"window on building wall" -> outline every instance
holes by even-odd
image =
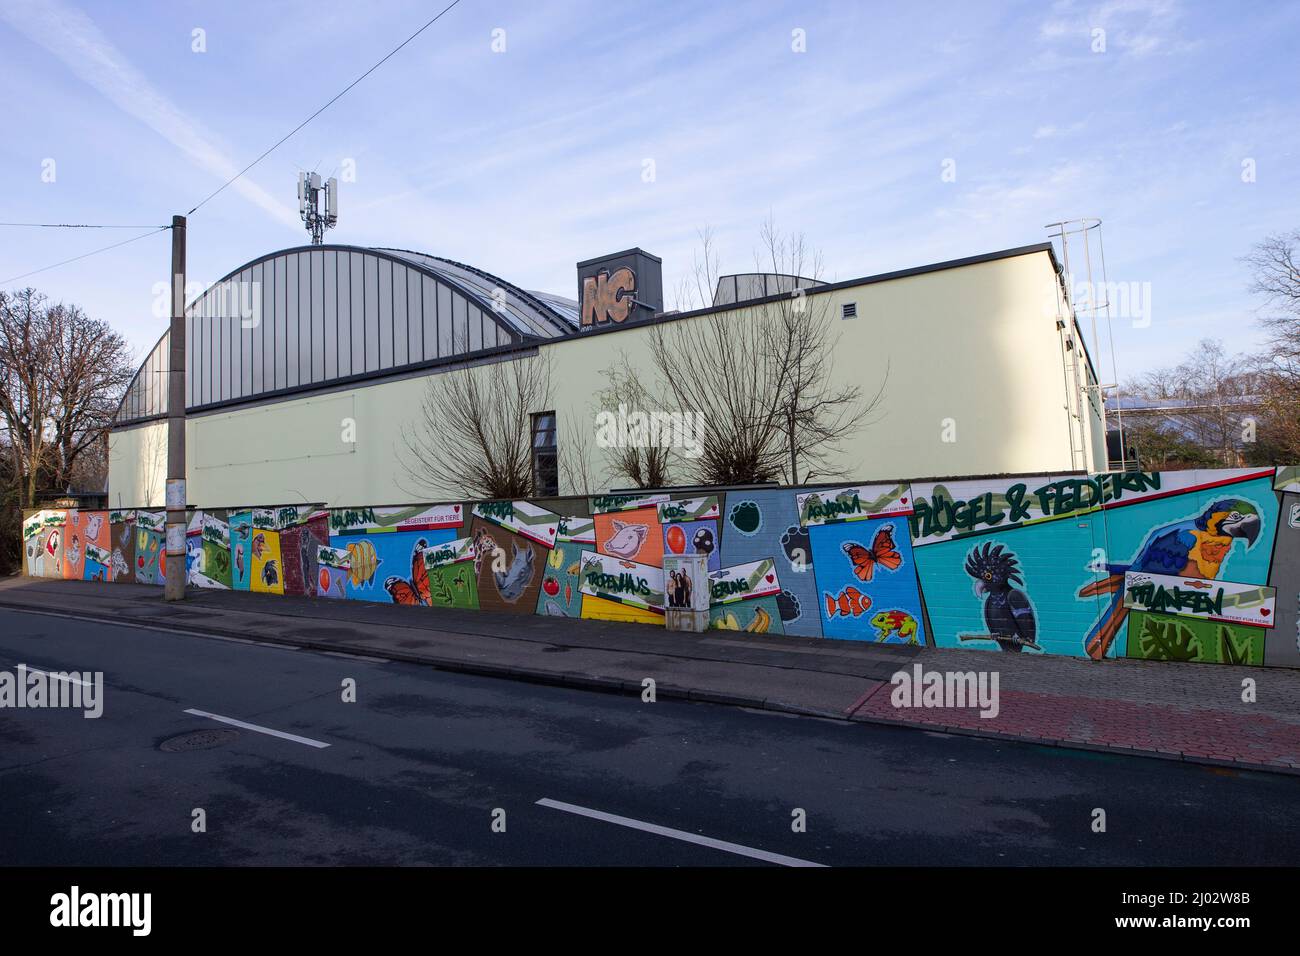
[[[535,494],[541,496],[558,495],[558,460],[556,430],[556,416],[554,411],[549,411],[532,415],[532,471]]]

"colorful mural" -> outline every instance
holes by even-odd
[[[318,564],[317,548],[329,544],[329,522],[328,511],[315,510],[279,530],[282,556],[284,563],[284,593],[290,595],[310,595],[315,593]]]
[[[536,613],[544,570],[551,549],[533,539],[512,531],[503,525],[483,517],[475,516],[471,520],[470,535],[475,551],[472,567],[476,583],[479,605],[482,609],[524,614]],[[553,516],[553,526],[558,529],[558,516]]]
[[[230,514],[227,524],[231,550],[231,589],[246,591],[251,590],[252,570],[252,552],[253,516],[251,510],[242,510]]]
[[[823,636],[888,643],[925,643],[925,632],[918,581],[906,515],[814,525],[808,529],[819,597],[817,607],[822,619]]]
[[[651,507],[594,515],[597,550],[602,554],[622,560],[645,564],[662,566],[665,533],[659,522],[656,509]]]
[[[777,596],[782,592],[775,561],[769,557],[758,561],[722,568],[709,574],[710,595],[709,628],[757,633],[783,633]]]
[[[134,536],[135,581],[142,584],[161,585],[165,583],[166,565],[165,542],[165,512],[140,510],[135,513]]]
[[[595,544],[576,541],[558,541],[547,557],[536,613],[544,615],[555,616],[580,617],[582,609],[580,562],[584,550],[590,550]]]
[[[195,511],[187,526],[187,560],[186,565],[187,583],[203,588],[216,589],[232,589],[232,543],[229,523],[226,519],[226,512]]]
[[[479,604],[476,580],[473,569],[476,552],[471,538],[463,538],[426,548],[423,552],[428,575],[429,591],[428,603],[432,606],[468,609],[479,609]]]
[[[571,505],[577,515],[562,516],[530,501],[500,501],[326,509],[310,505],[192,512],[187,542],[186,579],[197,586],[525,614],[663,623],[664,555],[707,554],[710,584],[710,627],[715,630],[1087,657],[1300,667],[1300,467],[1175,472],[1054,475],[857,485],[825,489],[745,489],[688,498],[649,492],[597,496]],[[166,571],[163,512],[143,510],[71,511],[45,509],[23,518],[24,567],[28,576],[162,584]]]
[[[115,583],[134,583],[135,549],[135,527],[136,519],[134,510],[114,510],[109,512],[110,534],[110,580]]]
[[[740,565],[768,558],[774,559],[782,589],[774,599],[782,633],[813,637],[822,637],[821,619],[818,609],[819,596],[813,571],[814,567],[808,530],[800,526],[796,495],[787,491],[734,492],[727,496],[727,503],[737,505],[724,511],[727,516],[722,522],[720,565]]]
[[[351,554],[346,549],[327,546],[318,546],[317,553],[316,597],[340,600],[347,598],[347,586],[351,565]]]

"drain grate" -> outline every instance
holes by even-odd
[[[184,733],[164,740],[158,745],[161,751],[171,753],[210,749],[222,746],[239,737],[240,731],[232,729],[211,729]]]

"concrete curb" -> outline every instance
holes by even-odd
[[[1169,751],[1141,749],[1125,745],[1100,744],[1069,740],[1058,740],[1017,735],[996,731],[887,718],[856,716],[851,721],[994,740],[1051,747],[1062,749],[1114,754],[1122,756],[1149,758],[1212,767],[1300,776],[1300,767],[1294,767],[1200,756]]]
[[[59,617],[89,619],[111,624],[123,624],[164,632],[179,633],[296,649],[306,649],[351,656],[423,665],[439,671],[614,694],[639,696],[643,689],[641,682],[574,672],[554,672],[514,665],[491,664],[401,651],[378,650],[372,647],[339,642],[322,642],[304,638],[288,638],[262,635],[252,640],[243,632],[226,628],[188,623],[171,627],[157,620],[82,611],[76,613],[46,609],[16,602],[0,600],[0,608]],[[828,717],[847,722],[842,714],[755,696],[733,695],[706,689],[684,687],[656,682],[656,697],[797,714],[804,716]]]
[[[492,664],[388,650],[337,642],[327,643],[304,638],[260,637],[253,641],[242,632],[210,625],[185,624],[171,627],[157,620],[95,613],[58,611],[0,599],[0,608],[59,617],[89,619],[106,623],[120,623],[164,632],[181,633],[296,649],[300,648],[366,658],[423,665],[441,671],[612,694],[640,696],[641,682],[574,672],[555,672],[513,665]],[[1300,776],[1300,768],[1113,745],[1023,736],[996,731],[871,716],[855,716],[865,699],[847,714],[767,698],[723,693],[711,690],[656,683],[656,697],[738,707],[833,720],[845,723],[862,723],[1066,749],[1155,759],[1243,771],[1253,771]]]

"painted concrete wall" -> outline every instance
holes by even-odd
[[[1300,667],[1300,468],[1017,476],[994,479],[868,483],[831,489],[743,489],[688,499],[657,493],[548,501],[478,502],[328,509],[314,505],[193,511],[183,570],[193,586],[407,604],[417,608],[453,607],[663,624],[665,596],[664,556],[693,552],[709,555],[710,626],[752,636],[769,634],[1104,658]],[[170,572],[162,552],[162,512],[143,510],[34,512],[24,519],[25,572],[38,577],[161,584]]]
[[[845,440],[837,470],[868,480],[904,474],[1042,473],[1105,468],[1097,406],[1081,397],[1087,366],[1077,336],[1056,328],[1056,315],[1065,313],[1049,255],[1039,252],[819,294],[808,300],[819,315],[823,309],[840,337],[834,382],[855,382],[870,396],[889,373],[878,421]],[[401,463],[406,434],[417,424],[427,379],[415,376],[195,417],[186,424],[189,504],[201,508],[238,507],[250,500],[378,504],[453,496],[459,490],[434,488],[411,478]],[[595,493],[627,482],[609,473],[603,451],[596,447],[593,394],[604,383],[600,373],[623,353],[635,359],[648,349],[648,329],[635,327],[542,345],[541,351],[554,362],[554,398],[562,462],[573,458],[580,430],[588,434],[588,472],[596,478],[591,488],[574,488],[561,468],[561,493]],[[115,430],[110,438],[110,504],[123,507],[160,506],[165,472],[165,425],[158,422]],[[743,308],[725,315],[734,323],[752,322],[752,314]],[[854,302],[858,318],[840,320],[842,305]]]

